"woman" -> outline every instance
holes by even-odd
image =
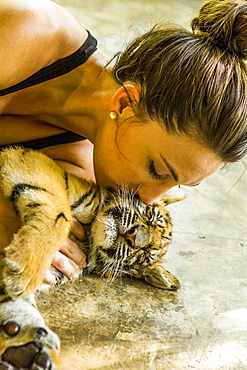
[[[178,185],[193,186],[212,174],[226,163],[240,160],[246,152],[247,145],[246,104],[246,70],[243,60],[246,56],[246,27],[247,5],[244,1],[216,0],[209,1],[201,10],[199,17],[192,21],[193,33],[180,28],[155,28],[132,43],[118,58],[112,69],[106,67],[106,62],[97,50],[96,41],[68,12],[58,5],[48,0],[1,0],[0,9],[1,22],[0,89],[0,144],[4,147],[10,144],[17,144],[41,150],[70,172],[95,180],[100,184],[114,188],[125,183],[140,196],[143,201],[149,203],[172,187]],[[77,277],[65,256],[69,256],[81,267],[85,267],[85,257],[73,242],[67,241],[54,257],[53,264],[71,278]],[[1,195],[1,249],[8,245],[19,223],[7,200]],[[75,222],[71,229],[76,236],[83,238],[83,229]],[[54,277],[48,272],[45,281],[55,283]]]

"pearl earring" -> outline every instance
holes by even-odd
[[[111,111],[109,115],[111,119],[116,120],[118,116],[116,112],[115,111]]]

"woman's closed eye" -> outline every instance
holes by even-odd
[[[151,176],[155,179],[159,179],[158,180],[162,179],[162,175],[158,174],[155,167],[154,162],[152,159],[149,164],[149,166],[148,171]]]

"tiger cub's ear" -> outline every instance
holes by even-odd
[[[161,203],[165,205],[180,201],[186,198],[186,194],[183,189],[177,186],[171,189],[167,192],[160,196],[154,203]]]
[[[144,280],[150,284],[161,289],[168,290],[178,290],[180,286],[179,282],[171,273],[164,269],[160,263],[156,263],[151,266],[148,267],[144,270],[143,275]]]

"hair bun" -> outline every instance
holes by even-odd
[[[212,44],[217,46],[223,50],[243,59],[247,59],[247,2],[243,0],[211,0],[204,4],[200,11],[199,16],[193,19],[191,24],[193,32],[196,34],[204,36],[211,40]]]

